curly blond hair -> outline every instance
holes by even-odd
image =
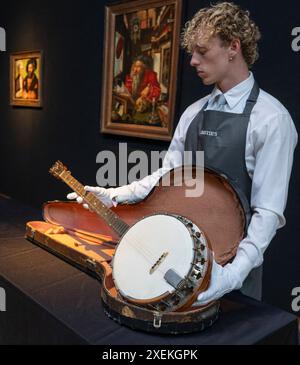
[[[251,21],[249,11],[243,10],[236,4],[228,2],[221,2],[202,9],[197,12],[191,20],[186,23],[182,34],[181,43],[183,48],[187,50],[188,53],[192,53],[199,37],[204,37],[219,36],[224,45],[229,45],[233,39],[239,39],[241,43],[241,48],[243,56],[249,68],[253,65],[258,58],[258,48],[257,43],[261,36],[259,29],[252,19]]]

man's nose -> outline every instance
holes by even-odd
[[[193,53],[191,60],[190,61],[190,65],[194,67],[198,65],[199,65],[199,61],[194,55]]]

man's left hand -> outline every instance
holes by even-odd
[[[198,297],[196,302],[191,306],[200,306],[205,305],[211,302],[220,298],[233,290],[240,289],[242,285],[241,281],[238,274],[232,268],[231,264],[228,264],[223,267],[217,263],[214,259],[212,268],[210,284],[207,290],[201,293]]]

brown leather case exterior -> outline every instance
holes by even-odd
[[[56,234],[50,234],[46,232],[51,228],[56,228],[57,224],[37,221],[27,222],[26,229],[26,237],[32,242],[51,252],[74,265],[98,278],[102,283],[100,295],[103,303],[105,313],[111,318],[119,323],[130,327],[133,329],[156,333],[175,334],[189,333],[203,330],[211,325],[217,320],[219,313],[219,302],[215,302],[203,307],[193,308],[180,312],[174,312],[162,313],[134,305],[123,300],[118,294],[115,288],[112,278],[112,270],[110,263],[115,250],[115,244],[111,241],[109,236],[90,237],[90,232],[85,232],[82,230],[73,229],[69,225],[64,233]],[[67,219],[68,223],[72,222],[76,222],[81,211],[81,207],[76,203],[50,202],[45,205],[45,215],[47,215],[49,207],[53,215],[57,206],[59,217],[63,210],[68,215]],[[91,220],[84,223],[93,225],[95,221]],[[89,217],[88,211],[86,217]]]

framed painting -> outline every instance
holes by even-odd
[[[15,53],[10,55],[10,104],[14,106],[42,107],[42,81],[43,83],[42,74],[43,69],[42,58],[42,51],[33,51],[29,52],[23,52]]]
[[[173,123],[175,108],[177,71],[178,65],[182,4],[181,0],[136,0],[106,7],[105,22],[104,55],[102,88],[101,113],[100,124],[102,133],[107,133],[163,140],[171,140],[173,129]]]

